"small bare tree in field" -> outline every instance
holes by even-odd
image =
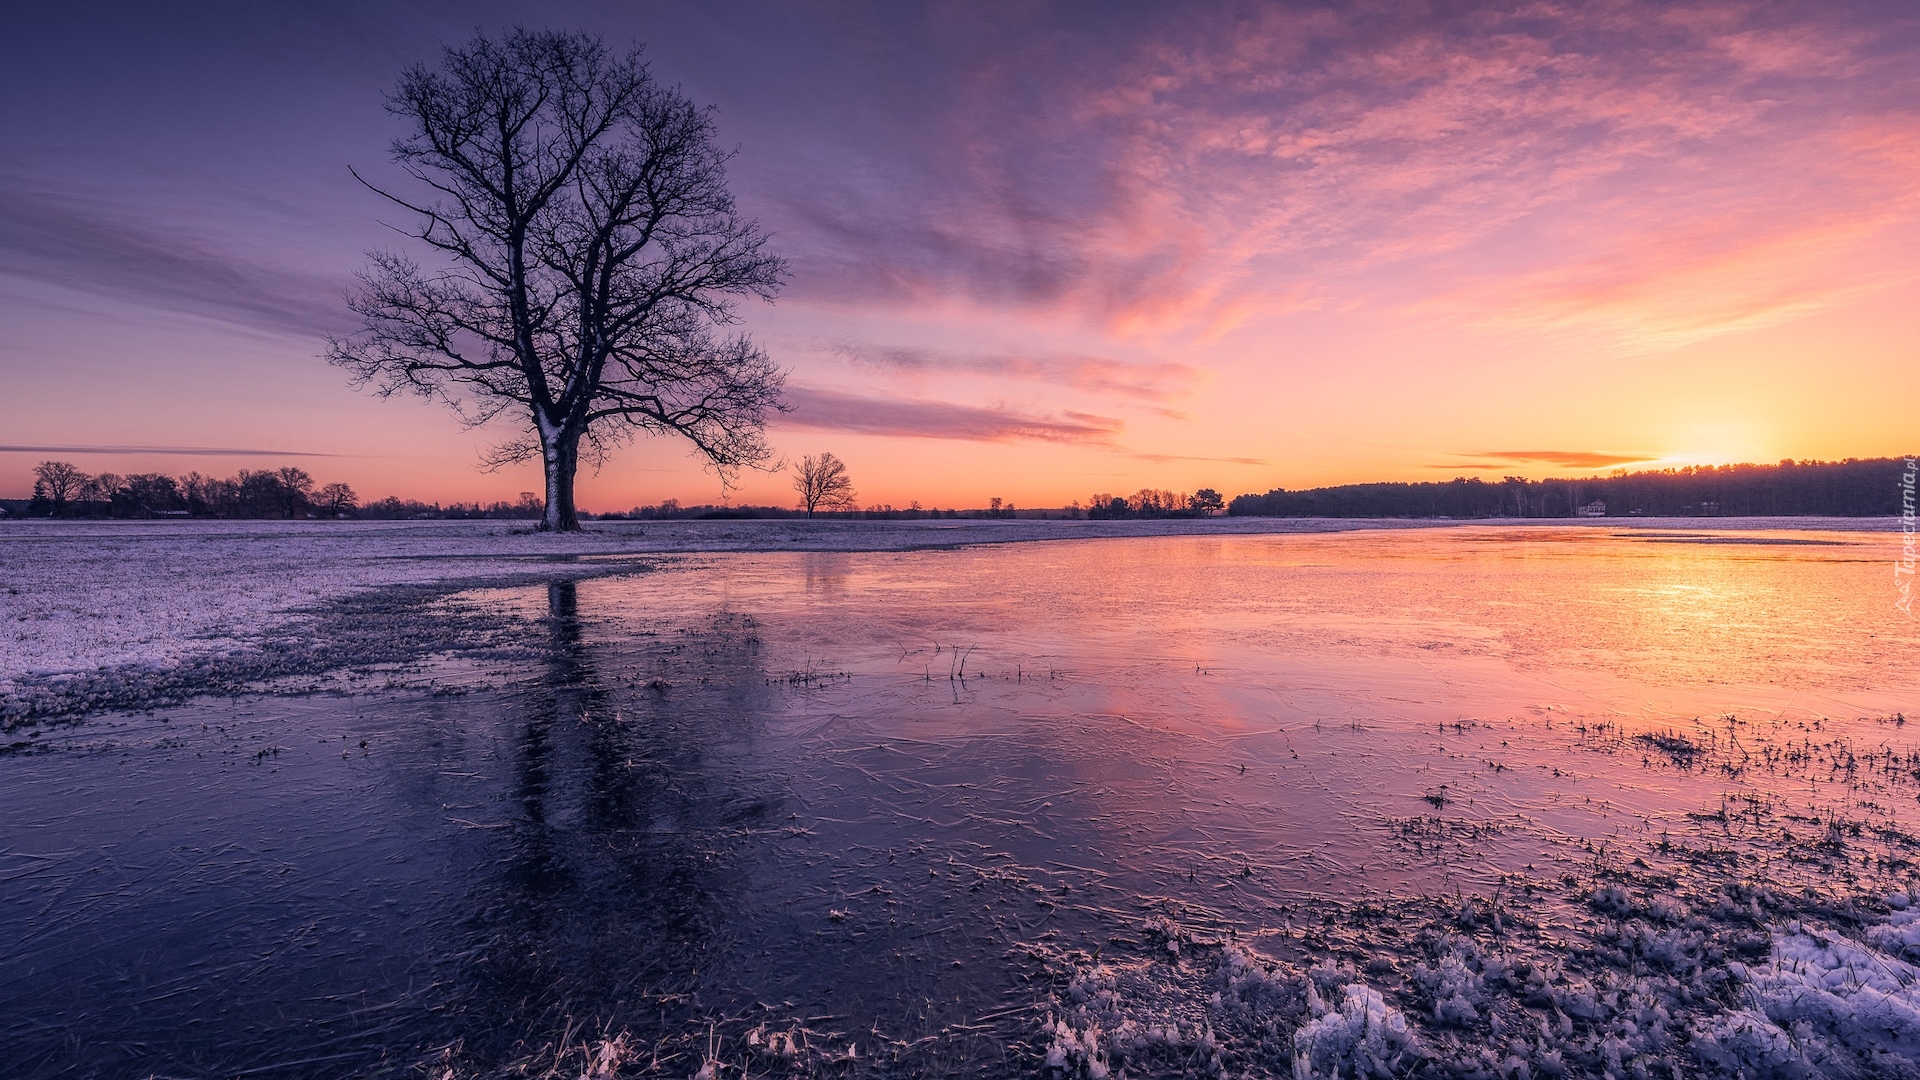
[[[855,504],[855,493],[844,463],[832,454],[824,452],[817,457],[807,456],[794,466],[793,486],[799,494],[807,515],[810,519],[816,510],[830,511],[850,507]]]
[[[77,498],[93,479],[68,461],[43,461],[35,467],[33,471],[37,481],[50,501],[53,513],[57,515],[63,511],[69,502]]]
[[[737,215],[708,112],[652,78],[637,49],[616,56],[596,36],[517,30],[497,40],[482,35],[446,51],[439,71],[420,66],[406,72],[387,104],[412,130],[393,144],[393,158],[418,186],[417,196],[373,189],[419,218],[409,235],[433,251],[442,265],[426,269],[402,254],[374,254],[350,305],[365,322],[359,334],[331,342],[328,358],[385,395],[403,390],[445,400],[469,426],[512,415],[523,432],[490,455],[493,466],[540,457],[546,474],[543,530],[577,530],[573,485],[583,448],[592,463],[635,433],[669,433],[687,438],[728,483],[739,466],[763,466],[772,457],[763,431],[767,414],[780,409],[785,375],[745,335],[723,335],[742,296],[772,300],[785,275],[784,262],[768,252],[758,224]]]
[[[321,487],[312,497],[313,504],[323,510],[328,517],[338,518],[348,511],[357,509],[358,503],[356,494],[349,485],[339,482],[334,482]]]

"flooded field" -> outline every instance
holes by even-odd
[[[1460,527],[1314,535],[1152,537],[890,552],[733,553],[660,557],[651,572],[468,591],[451,602],[518,619],[538,647],[488,664],[443,661],[434,684],[352,695],[218,699],[49,730],[0,763],[0,1051],[16,1076],[583,1075],[1078,1075],[1915,1075],[1920,1061],[1920,922],[1908,921],[1920,851],[1920,686],[1914,625],[1892,607],[1896,537],[1870,533]]]

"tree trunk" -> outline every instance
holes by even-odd
[[[578,461],[579,432],[562,429],[549,436],[543,433],[543,458],[546,486],[545,510],[539,529],[544,532],[567,532],[580,531],[574,499],[574,487]]]

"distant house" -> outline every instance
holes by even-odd
[[[1578,507],[1578,516],[1597,518],[1607,516],[1606,503],[1600,499]]]

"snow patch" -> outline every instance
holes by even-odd
[[[1912,914],[1900,911],[1889,922],[1870,928],[1860,942],[1817,930],[1797,921],[1776,932],[1767,961],[1744,967],[1746,1005],[1696,1027],[1696,1051],[1702,1061],[1746,1075],[1920,1077],[1920,969],[1882,949],[1905,950],[1916,931]]]

